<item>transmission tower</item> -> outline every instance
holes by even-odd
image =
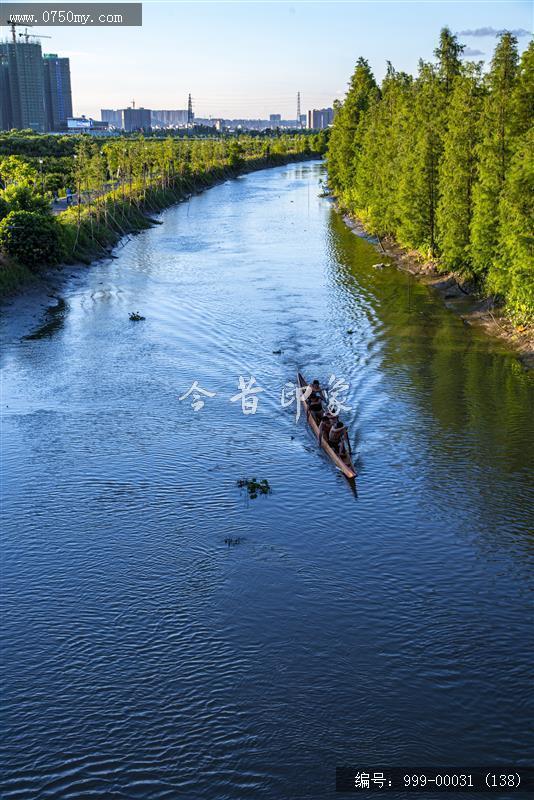
[[[192,100],[191,95],[189,92],[188,99],[187,120],[187,122],[188,126],[192,126],[194,117],[193,113]]]
[[[296,122],[297,124],[297,128],[301,128],[301,109],[300,90],[297,94],[297,118]]]

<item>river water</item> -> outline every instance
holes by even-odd
[[[16,303],[3,314],[3,680],[2,798],[138,798],[149,799],[334,798],[335,766],[463,766],[527,762],[534,749],[531,729],[534,395],[532,379],[499,343],[467,327],[424,287],[392,267],[378,271],[376,248],[348,230],[328,200],[319,197],[320,164],[311,162],[262,171],[216,187],[162,214],[162,224],[133,238],[118,251],[118,259],[77,272],[65,282],[58,311],[29,338],[12,335]],[[299,366],[308,378],[343,379],[358,476],[355,492],[317,448],[302,419],[296,424],[290,385]],[[273,493],[250,500],[235,482],[244,478],[268,479]],[[238,394],[240,376],[258,387],[256,413],[244,413]],[[196,380],[203,391],[195,412],[193,394],[180,401]],[[138,310],[147,319],[130,323],[129,312]]]

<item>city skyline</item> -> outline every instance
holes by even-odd
[[[432,59],[441,26],[449,26],[466,46],[465,57],[477,60],[490,59],[499,29],[518,31],[520,51],[526,46],[532,25],[530,3],[519,0],[492,3],[468,2],[364,2],[319,4],[311,2],[199,2],[143,2],[143,27],[134,28],[49,27],[45,32],[53,37],[44,49],[70,59],[74,116],[83,114],[99,119],[100,108],[127,108],[134,99],[138,108],[185,109],[191,91],[196,117],[269,119],[270,114],[280,114],[283,119],[295,118],[298,90],[303,111],[331,106],[334,99],[343,97],[357,57],[367,58],[378,80],[384,75],[388,56],[396,68],[415,73],[419,58]],[[8,36],[7,26],[2,26],[2,37]]]

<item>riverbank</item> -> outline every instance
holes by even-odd
[[[113,250],[124,238],[138,233],[156,224],[155,215],[177,203],[185,201],[192,196],[223,182],[252,172],[304,160],[315,160],[322,157],[318,152],[303,153],[273,154],[263,157],[244,159],[233,167],[215,167],[193,174],[178,176],[165,187],[144,189],[142,195],[129,193],[127,187],[121,186],[110,195],[112,202],[93,211],[86,206],[72,207],[58,215],[58,222],[62,225],[64,238],[68,244],[67,251],[73,255],[54,267],[41,266],[33,270],[0,253],[0,301],[28,290],[32,292],[49,289],[56,291],[56,273],[80,264],[88,266],[96,261],[113,257]]]
[[[362,221],[339,209],[345,223],[355,234],[370,241],[376,248],[379,255],[387,257],[389,263],[402,270],[411,274],[439,295],[447,307],[462,318],[465,324],[480,326],[490,335],[505,341],[517,354],[519,360],[526,369],[534,371],[534,327],[528,326],[518,327],[496,306],[492,297],[478,297],[473,288],[458,275],[451,272],[440,272],[438,262],[425,259],[420,253],[402,247],[391,237],[378,238],[366,229]]]

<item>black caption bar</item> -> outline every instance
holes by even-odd
[[[0,25],[32,26],[142,26],[142,3],[134,3],[11,3],[2,1]]]
[[[403,792],[448,793],[504,793],[508,796],[513,793],[534,792],[534,767],[501,767],[475,768],[473,769],[441,768],[420,768],[416,767],[387,769],[379,768],[358,768],[336,767],[336,792],[385,792],[390,791]]]

